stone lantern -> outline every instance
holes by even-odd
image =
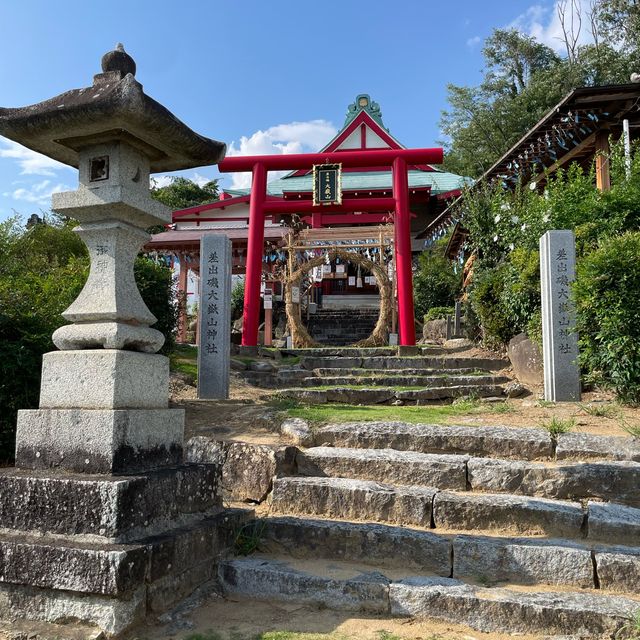
[[[145,93],[135,77],[136,65],[120,44],[102,58],[102,71],[88,88],[72,90],[33,106],[0,110],[0,134],[79,170],[79,189],[53,195],[53,210],[80,221],[76,230],[87,245],[91,259],[90,273],[81,294],[62,315],[71,323],[54,332],[53,340],[59,350],[44,355],[39,409],[19,412],[15,469],[2,470],[0,482],[0,617],[54,622],[70,618],[98,626],[109,634],[119,634],[150,612],[162,611],[214,576],[216,556],[221,552],[229,516],[223,513],[218,489],[220,470],[217,465],[186,465],[182,462],[184,411],[168,408],[169,359],[157,353],[165,337],[151,326],[156,320],[143,301],[134,280],[133,263],[140,248],[148,238],[145,228],[171,221],[171,210],[149,197],[149,173],[215,164],[225,156],[225,144],[198,135]]]

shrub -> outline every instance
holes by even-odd
[[[454,307],[432,307],[427,312],[424,317],[424,322],[429,322],[429,321],[445,319],[448,315],[452,315],[456,312]]]
[[[640,404],[640,298],[637,294],[640,289],[640,232],[628,232],[620,236],[603,241],[600,247],[584,258],[578,265],[577,281],[574,290],[578,313],[578,329],[580,340],[581,362],[591,374],[593,380],[614,389],[623,402]]]
[[[420,318],[425,316],[432,307],[450,307],[459,295],[461,288],[461,272],[456,271],[455,266],[445,257],[446,239],[441,239],[430,249],[420,254],[418,271],[414,274],[414,304],[416,317]]]
[[[231,295],[231,312],[232,320],[234,320],[241,317],[243,313],[244,297],[244,290],[245,286],[244,279],[238,279],[232,288]]]

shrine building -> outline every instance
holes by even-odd
[[[294,169],[283,176],[266,183],[263,231],[262,281],[270,281],[278,265],[286,262],[285,239],[293,228],[304,231],[305,247],[344,245],[373,257],[390,253],[394,238],[394,188],[395,156],[403,154],[408,196],[407,248],[414,257],[424,249],[426,240],[416,237],[442,214],[451,200],[460,194],[466,178],[439,169],[433,164],[411,159],[432,157],[441,162],[442,150],[407,150],[391,133],[383,121],[381,107],[366,94],[360,94],[348,108],[343,127],[314,157],[324,156],[341,165],[338,188],[340,197],[350,204],[346,207],[311,206],[314,199],[314,178],[312,165]],[[233,274],[245,274],[249,254],[251,189],[223,189],[218,201],[173,212],[173,225],[166,231],[155,235],[147,246],[148,250],[170,255],[180,266],[180,288],[185,291],[188,271],[198,271],[200,240],[204,234],[224,234],[232,240]],[[365,307],[378,305],[375,278],[359,278],[347,268],[333,269],[315,288],[321,291],[322,305],[336,307],[346,306]],[[281,162],[281,168],[287,168],[287,156],[274,156],[271,162]],[[231,157],[220,164],[221,171],[240,157]],[[391,160],[386,166],[379,160],[386,149]],[[430,156],[419,152],[438,151]],[[256,186],[255,172],[252,187]]]

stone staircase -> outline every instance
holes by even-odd
[[[311,337],[322,344],[341,346],[352,344],[367,338],[373,331],[379,315],[379,309],[342,309],[328,308],[320,309],[315,313],[310,315],[307,328]]]
[[[301,356],[299,365],[289,368],[280,368],[274,381],[279,396],[315,404],[330,402],[354,404],[420,404],[441,400],[448,400],[462,396],[491,397],[503,397],[504,385],[512,380],[508,377],[495,373],[508,366],[508,361],[498,358],[452,357],[443,349],[430,348],[415,356],[397,356],[393,351],[375,350],[369,355],[365,349],[355,351],[353,356],[347,348],[338,355],[325,355],[320,350]]]
[[[250,524],[260,542],[257,553],[220,562],[219,578],[226,594],[327,607],[343,611],[365,611],[387,616],[416,617],[466,624],[478,631],[562,635],[574,638],[622,638],[630,617],[640,612],[640,442],[629,438],[567,434],[552,438],[542,429],[420,425],[401,423],[354,423],[324,426],[313,432],[313,447],[298,451],[293,464],[279,470],[273,480],[268,512]]]

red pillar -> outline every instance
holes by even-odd
[[[262,269],[265,218],[264,209],[264,203],[266,199],[266,180],[267,172],[263,164],[257,162],[253,168],[253,174],[250,200],[249,221],[249,228],[244,296],[242,346],[257,346],[260,311],[260,292]]]
[[[186,256],[184,253],[179,253],[179,272],[178,287],[179,309],[177,339],[177,343],[186,343],[187,319],[187,293],[188,271]]]
[[[402,158],[395,158],[393,165],[393,193],[395,201],[395,230],[396,240],[395,247],[398,299],[399,315],[399,344],[403,346],[410,346],[415,345],[415,330],[412,279],[412,262],[410,228],[410,218],[408,184],[407,167],[406,161]]]

